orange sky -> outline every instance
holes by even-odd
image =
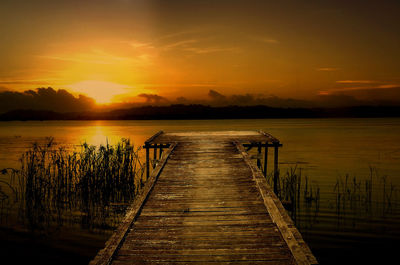
[[[136,96],[142,93],[155,94],[171,99],[183,96],[189,99],[206,98],[210,88],[226,95],[251,93],[290,98],[311,99],[319,95],[345,94],[360,98],[374,97],[376,91],[384,98],[390,99],[400,91],[400,29],[398,21],[400,6],[398,1],[334,1],[309,1],[301,4],[297,1],[252,1],[219,0],[186,1],[92,0],[85,1],[69,0],[51,1],[5,0],[0,10],[0,27],[2,40],[0,44],[0,91],[7,90],[21,91],[39,87],[63,88],[76,94],[81,93],[94,98],[98,103],[137,101],[144,100]]]

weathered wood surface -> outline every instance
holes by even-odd
[[[216,139],[219,141],[231,142],[236,141],[244,143],[259,143],[259,142],[263,143],[267,142],[272,143],[279,143],[279,140],[267,133],[260,131],[233,131],[197,132],[186,132],[164,133],[161,131],[158,132],[156,137],[152,137],[147,140],[146,143],[159,144],[166,144],[174,142],[180,142],[178,143],[187,142],[200,142],[211,138]]]
[[[241,143],[256,142],[265,142],[277,143],[274,137],[257,132],[211,132],[207,133],[160,133],[145,144],[167,144],[176,143],[175,149],[171,152],[155,184],[140,208],[140,213],[136,216],[111,256],[111,264],[230,264],[234,263],[245,264],[316,264],[316,260],[277,198],[273,193],[259,170],[249,158]]]

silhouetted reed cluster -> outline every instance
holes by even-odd
[[[351,177],[349,174],[339,177],[334,187],[334,191],[336,199],[335,204],[336,210],[338,215],[343,215],[350,212],[354,214],[363,214],[384,215],[395,211],[399,211],[399,190],[386,175],[381,175],[376,168],[370,167],[370,171],[369,176],[362,178],[355,176]]]
[[[138,192],[143,185],[143,173],[144,169],[138,157],[139,148],[135,149],[128,139],[123,139],[115,145],[106,144],[99,147],[91,146],[86,143],[82,144],[79,150],[69,151],[64,147],[56,145],[51,137],[45,144],[35,144],[23,154],[20,160],[22,166],[18,169],[6,169],[1,172],[10,175],[10,186],[12,190],[13,200],[17,207],[20,219],[25,221],[32,230],[43,230],[53,226],[57,227],[66,222],[83,226],[89,229],[112,229],[117,225],[125,208]]]
[[[301,206],[310,209],[312,206],[316,213],[319,209],[320,197],[320,189],[318,183],[310,180],[308,176],[302,174],[302,169],[297,166],[298,165],[293,165],[288,168],[284,174],[278,171],[278,181],[277,194],[276,194],[283,204],[285,208],[289,211],[294,221]],[[267,176],[267,181],[272,188],[273,186],[273,172]]]

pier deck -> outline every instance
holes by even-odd
[[[316,264],[317,262],[280,202],[267,183],[262,173],[246,152],[249,147],[271,146],[280,147],[279,141],[271,136],[262,132],[240,132],[162,133],[157,134],[146,142],[146,149],[159,150],[154,156],[158,161],[157,165],[152,171],[141,194],[135,201],[122,224],[91,263],[96,264],[283,264]],[[163,148],[162,157],[159,148]]]

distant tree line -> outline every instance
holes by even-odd
[[[317,118],[366,117],[400,117],[400,107],[396,106],[365,106],[334,108],[274,108],[262,105],[254,106],[229,106],[215,107],[203,105],[190,105],[176,104],[168,106],[149,106],[135,107],[128,109],[121,109],[109,111],[86,111],[68,112],[64,113],[45,110],[19,109],[0,114],[0,120],[4,121],[19,120],[161,120],[176,119],[180,120],[195,119],[253,119],[276,118]]]

